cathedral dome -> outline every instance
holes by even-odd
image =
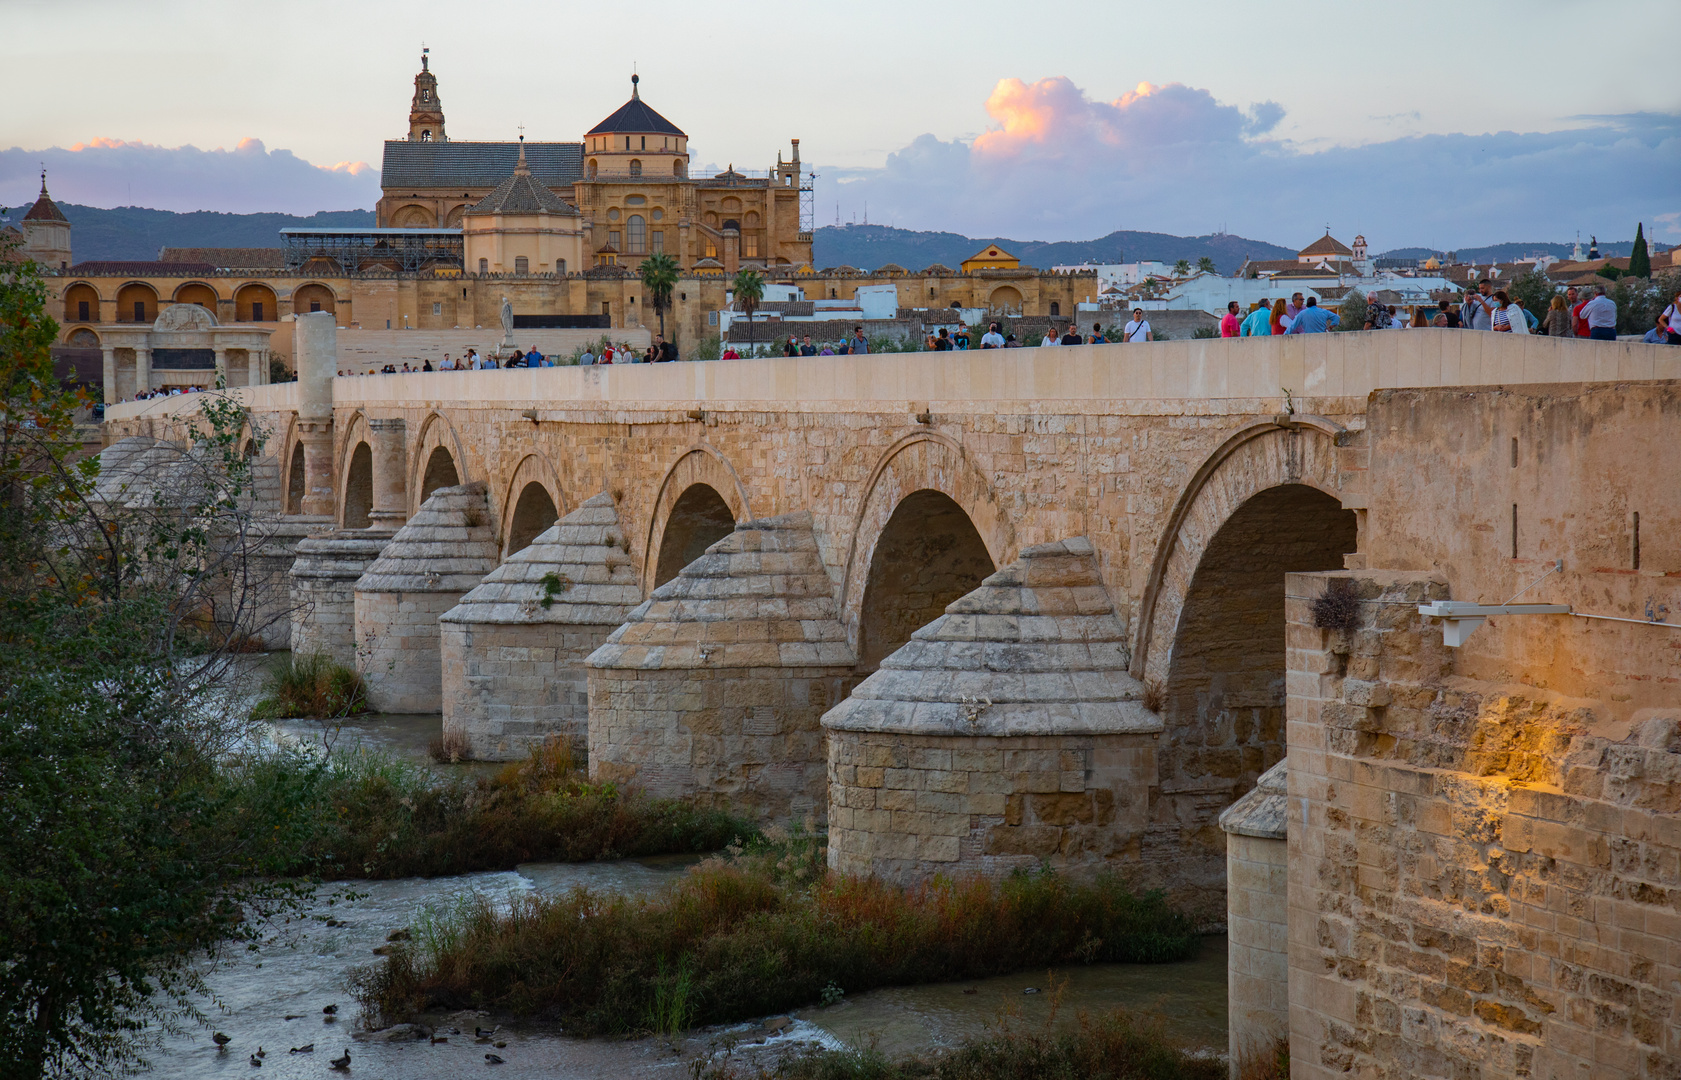
[[[621,107],[586,133],[586,138],[594,136],[628,134],[653,134],[686,137],[686,133],[643,102],[639,95],[639,75],[632,75],[633,96]]]

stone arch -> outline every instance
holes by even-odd
[[[70,331],[65,342],[68,346],[79,348],[99,348],[101,343],[98,334],[86,327],[79,327]]]
[[[1014,526],[984,476],[971,464],[959,443],[940,433],[923,431],[906,436],[887,448],[871,473],[853,526],[841,583],[841,619],[855,651],[860,647],[860,625],[870,572],[880,541],[900,504],[911,494],[926,491],[943,494],[962,511],[980,538],[994,567],[1013,560],[1018,550]]]
[[[258,282],[252,282],[240,286],[235,293],[235,322],[270,322],[278,320],[278,304],[276,295],[273,289],[266,285]]]
[[[292,515],[302,514],[302,504],[306,485],[305,454],[302,442],[297,440],[292,446],[288,468],[283,477],[283,501],[284,513]]]
[[[409,512],[412,517],[428,495],[437,488],[470,482],[473,477],[464,448],[457,433],[447,418],[433,411],[422,421],[413,451],[408,459],[411,472],[406,487],[409,497]]]
[[[1216,897],[1225,880],[1225,841],[1217,816],[1285,755],[1285,574],[1342,568],[1344,555],[1357,547],[1358,523],[1336,493],[1335,441],[1322,431],[1265,423],[1239,431],[1193,479],[1162,543],[1170,546],[1140,622],[1154,628],[1139,640],[1144,655],[1135,659],[1157,690],[1165,730],[1157,748],[1158,794],[1150,822],[1157,850],[1173,852],[1171,878],[1151,882],[1185,890],[1181,898]]]
[[[1252,423],[1234,433],[1209,456],[1184,486],[1157,546],[1138,613],[1131,673],[1140,680],[1165,680],[1170,661],[1171,645],[1190,582],[1212,537],[1239,506],[1265,489],[1291,484],[1306,484],[1338,498],[1336,440],[1343,430],[1339,424],[1316,417],[1293,417],[1288,427],[1269,420]]]
[[[565,501],[556,470],[546,457],[538,453],[531,453],[521,460],[507,485],[502,503],[502,536],[504,540],[504,558],[525,547],[537,536],[570,510]]]
[[[297,314],[305,314],[315,311],[336,313],[336,297],[332,289],[321,283],[311,282],[299,286],[293,291],[292,298],[293,311]]]
[[[437,226],[436,217],[430,208],[424,206],[411,204],[399,208],[392,216],[392,226],[399,228],[428,228]]]
[[[453,206],[448,210],[445,221],[445,227],[453,228],[460,227],[461,223],[467,204],[464,203]]]
[[[101,299],[97,290],[88,282],[75,282],[64,291],[64,322],[92,322],[96,323],[101,321]],[[87,305],[86,314],[82,313],[82,303]]]
[[[156,319],[158,314],[158,294],[152,286],[145,282],[128,282],[118,289],[116,301],[116,321],[120,323],[149,323]]]
[[[1023,309],[1023,298],[1021,292],[1013,286],[1007,285],[1001,285],[990,294],[988,301],[989,309],[995,313],[1006,314],[1019,314]]]
[[[949,604],[978,587],[996,568],[975,526],[960,506],[946,494],[926,488],[909,493],[897,504],[877,540],[865,584],[858,621],[857,648],[860,673],[874,671],[886,657],[905,644],[916,630],[938,618]]]
[[[203,282],[191,281],[183,284],[176,289],[172,302],[178,304],[195,304],[215,314],[218,306],[218,298],[213,288]]]
[[[717,529],[723,517],[707,495],[708,490],[727,511],[732,523],[751,519],[750,503],[745,489],[735,471],[715,448],[699,443],[680,456],[663,478],[650,520],[644,547],[643,590],[646,595],[668,578],[661,577],[662,570],[679,570],[691,560],[685,557],[700,536]],[[705,488],[690,495],[692,489]]]
[[[339,470],[337,519],[340,528],[365,528],[369,526],[373,495],[372,480],[372,436],[365,415],[358,410],[352,417],[340,442],[338,456]]]

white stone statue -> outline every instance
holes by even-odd
[[[510,347],[513,343],[513,313],[509,299],[505,295],[501,297],[500,320],[504,333],[502,345]]]

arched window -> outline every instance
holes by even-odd
[[[423,103],[430,102],[431,98],[430,89],[424,88],[421,91],[421,100]]]
[[[646,141],[646,136],[642,136],[640,139],[640,149],[646,150],[647,146]]]
[[[564,259],[556,259],[555,272],[560,275],[567,274],[566,260]]]
[[[631,137],[627,135],[625,138],[625,145],[624,149],[628,151],[631,149]]]
[[[522,276],[529,274],[529,262],[527,257],[521,256],[515,258],[515,273]]]
[[[592,179],[596,177],[598,166],[596,159],[592,158],[589,162],[587,171],[588,177]]]
[[[630,163],[629,170],[631,176],[642,176],[642,162],[638,159],[633,159]]]
[[[1049,306],[1049,314],[1053,317],[1060,316],[1060,302],[1052,301]]]
[[[627,250],[631,253],[641,254],[645,249],[646,243],[646,231],[644,218],[637,213],[629,216],[626,222]]]
[[[488,259],[484,258],[480,258],[478,261],[478,274],[486,274],[488,271]]]
[[[428,130],[422,130],[420,138],[420,141],[424,142],[428,142],[432,141],[432,133]]]
[[[674,177],[681,178],[685,175],[683,162],[681,160],[674,162],[673,173]]]

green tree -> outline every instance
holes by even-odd
[[[1217,273],[1215,262],[1211,257],[1203,256],[1198,259],[1197,264],[1197,270],[1202,273],[1213,274]]]
[[[6,839],[0,853],[0,1074],[9,1077],[115,1072],[135,1062],[149,1019],[187,1007],[198,982],[193,957],[257,926],[263,914],[301,895],[277,875],[299,841],[285,811],[243,813],[216,763],[239,737],[217,705],[237,635],[257,628],[258,608],[238,588],[239,558],[261,542],[251,518],[244,411],[213,394],[203,395],[207,412],[172,459],[165,454],[143,478],[144,490],[99,492],[97,459],[72,460],[80,446],[72,418],[81,400],[53,378],[49,348],[58,328],[45,314],[46,291],[37,267],[13,263],[0,274],[0,784]],[[0,266],[15,246],[0,241]]]
[[[1558,292],[1558,286],[1542,271],[1533,267],[1517,277],[1507,289],[1509,298],[1523,301],[1524,308],[1538,319],[1544,320],[1553,298]]]
[[[1643,234],[1643,223],[1637,223],[1637,233],[1632,248],[1628,270],[1631,276],[1642,278],[1647,278],[1651,276],[1651,266],[1648,246]]]
[[[1189,275],[1191,271],[1191,265],[1189,261],[1185,259],[1180,259],[1175,262],[1173,270],[1175,277],[1183,278]]]
[[[644,259],[639,268],[639,275],[648,301],[652,304],[659,319],[660,335],[665,336],[664,315],[670,304],[673,291],[679,279],[680,269],[675,259],[663,252],[658,252]]]
[[[757,271],[750,269],[743,269],[734,276],[732,286],[735,299],[748,319],[749,329],[748,340],[753,341],[753,316],[764,296],[765,281]]]
[[[1351,289],[1343,298],[1338,308],[1339,323],[1336,329],[1340,331],[1359,331],[1364,329],[1369,309],[1367,297],[1356,289]]]

